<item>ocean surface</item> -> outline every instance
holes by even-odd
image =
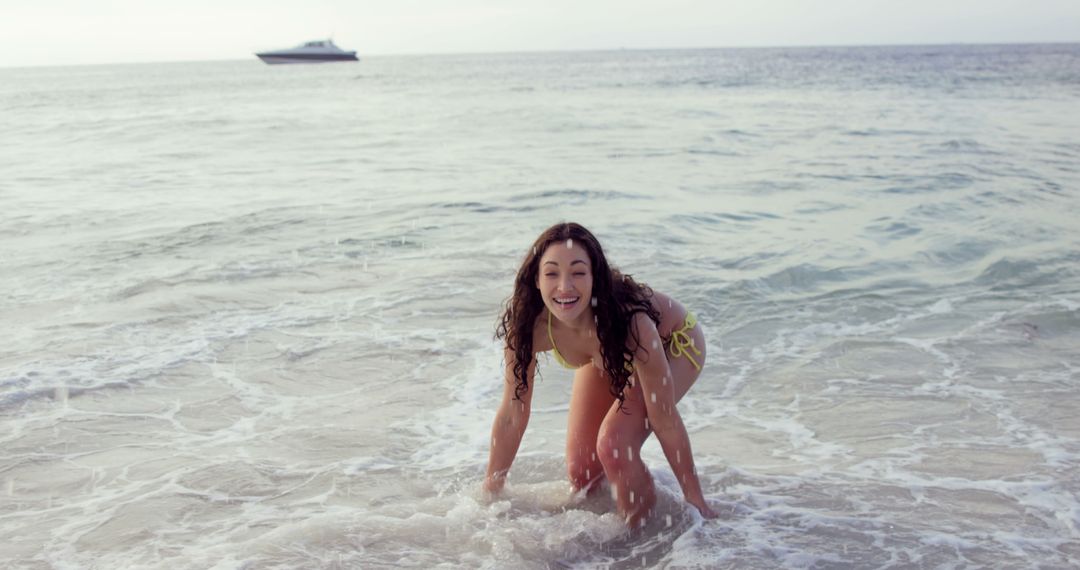
[[[364,58],[359,64],[270,67],[256,61],[0,69],[0,558],[9,569],[549,568],[1078,568],[1080,557],[1080,45],[1060,45],[630,51]],[[654,438],[642,451],[659,487],[658,515],[643,531],[626,532],[608,496],[572,499],[563,456],[570,373],[544,357],[532,417],[504,498],[488,502],[480,491],[503,366],[493,329],[519,263],[539,231],[559,221],[579,221],[599,235],[613,264],[695,310],[707,332],[709,363],[681,405],[707,496],[721,517],[705,522],[685,502]]]

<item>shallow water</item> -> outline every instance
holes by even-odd
[[[357,567],[1066,568],[1080,566],[1080,315],[1078,203],[1080,47],[1051,45],[620,52],[371,58],[356,65],[276,68],[242,62],[0,70],[0,292],[0,555],[18,568],[335,568]],[[710,362],[681,407],[708,497],[722,516],[705,522],[685,505],[655,440],[642,450],[661,491],[657,515],[641,533],[625,532],[609,497],[572,498],[562,457],[570,373],[545,359],[530,426],[504,499],[487,503],[479,493],[491,421],[500,391],[501,351],[491,334],[519,261],[538,232],[558,220],[577,220],[597,232],[614,264],[694,309],[706,329]]]

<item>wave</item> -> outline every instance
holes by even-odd
[[[1075,281],[1080,275],[1080,255],[1066,255],[1041,259],[1015,259],[1007,257],[992,262],[971,283],[994,291],[1038,288],[1050,285],[1065,284]]]

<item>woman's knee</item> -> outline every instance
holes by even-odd
[[[600,462],[606,472],[610,473],[622,471],[628,465],[634,461],[640,448],[640,443],[615,430],[602,429],[597,439],[597,454]]]

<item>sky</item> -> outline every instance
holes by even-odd
[[[357,51],[360,57],[382,55],[570,50],[785,46],[1080,42],[1080,0],[453,0],[0,0],[0,67],[140,62],[247,59],[256,51],[289,47],[310,40],[332,37],[340,47]]]

